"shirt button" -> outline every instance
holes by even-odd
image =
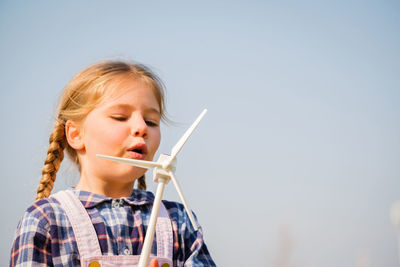
[[[121,205],[119,203],[118,200],[113,200],[112,203],[112,207],[117,208]]]
[[[125,256],[126,255],[130,255],[131,254],[129,248],[126,247],[123,252]]]

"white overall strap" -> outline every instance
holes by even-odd
[[[59,201],[62,207],[65,211],[70,222],[72,226],[79,253],[81,258],[92,256],[100,256],[102,255],[98,239],[92,222],[86,210],[83,205],[75,194],[70,190],[65,190],[52,195],[55,198]]]
[[[173,256],[173,235],[171,223],[168,212],[166,208],[162,202],[161,203],[159,213],[157,220],[156,230],[157,250],[157,257],[161,257],[171,259],[172,262]]]

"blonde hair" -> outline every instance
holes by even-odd
[[[36,200],[49,196],[53,188],[57,172],[64,157],[64,149],[80,170],[79,160],[76,151],[68,144],[65,134],[65,125],[68,120],[77,121],[82,121],[93,108],[102,100],[106,93],[116,93],[110,90],[118,90],[119,86],[109,87],[109,83],[121,82],[127,79],[140,80],[145,82],[153,91],[158,103],[162,119],[165,119],[164,87],[162,82],[150,69],[143,65],[120,61],[104,61],[90,66],[80,72],[68,83],[63,92],[57,108],[55,125],[49,139],[49,147],[42,171],[42,177],[38,186]],[[145,177],[143,176],[138,179],[138,188],[144,190],[146,189]]]

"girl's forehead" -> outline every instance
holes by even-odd
[[[111,80],[105,85],[103,93],[103,97],[108,98],[117,98],[125,94],[131,90],[140,89],[144,89],[148,90],[153,93],[153,88],[147,83],[142,79],[138,78],[134,79],[132,78],[120,77],[122,78],[118,78]]]
[[[130,78],[130,79],[124,78],[126,79],[116,79],[111,81],[105,85],[103,93],[99,104],[105,104],[103,103],[118,101],[118,99],[121,99],[133,92],[141,92],[138,95],[143,101],[148,100],[151,102],[155,101],[158,107],[160,104],[152,86],[142,79],[139,78],[135,79]]]

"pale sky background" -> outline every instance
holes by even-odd
[[[61,90],[76,73],[90,64],[106,58],[127,58],[147,64],[163,79],[167,89],[167,111],[176,124],[163,126],[163,139],[159,152],[168,152],[203,108],[209,108],[208,113],[193,136],[181,152],[178,162],[177,173],[189,202],[204,229],[206,242],[218,266],[329,267],[399,267],[396,230],[389,218],[390,208],[400,197],[400,1],[388,1],[131,1],[4,1],[0,3],[0,55],[1,189],[2,214],[0,266],[8,264],[12,238],[19,219],[34,199],[53,123],[52,118]],[[56,190],[75,185],[78,175],[67,161],[58,175]],[[178,200],[172,184],[167,186],[166,199]],[[149,189],[156,188],[148,176]]]

